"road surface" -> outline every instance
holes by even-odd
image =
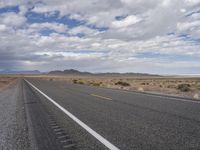
[[[19,87],[23,94],[22,96],[25,106],[28,128],[30,145],[31,149],[45,150],[64,149],[81,149],[85,150],[92,149],[99,149],[144,150],[177,150],[200,149],[200,102],[191,100],[154,95],[103,88],[94,87],[82,85],[72,84],[60,81],[50,81],[30,78],[26,78],[27,81],[21,79]]]

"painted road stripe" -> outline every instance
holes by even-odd
[[[25,81],[37,91],[41,94],[56,106],[68,116],[83,128],[93,136],[104,145],[109,149],[112,150],[119,150],[119,148],[118,148],[111,143],[95,131],[92,129],[90,127],[80,120],[78,118],[68,111],[63,107],[56,102],[51,98],[44,93],[36,87],[31,83],[29,81],[25,80]]]
[[[113,99],[106,97],[94,94],[89,94],[92,96],[97,97],[102,99],[111,100]]]
[[[169,100],[174,101],[172,100],[177,101],[179,101],[191,103],[200,103],[200,101],[197,99],[193,99],[189,100],[188,98],[188,100],[180,97],[181,98],[177,97],[171,97],[167,95],[158,95],[151,93],[138,93],[140,92],[136,93],[136,91],[134,94],[142,95],[140,94],[147,96],[156,97],[161,98],[163,98],[158,100],[163,100],[164,98],[164,101]],[[129,90],[128,92],[130,93]]]
[[[141,92],[133,91],[124,90],[114,89],[110,89],[112,90],[119,91],[125,93],[133,94],[142,95],[161,98],[163,99],[158,99],[161,100],[165,99],[163,100],[166,101],[166,99],[169,100],[179,101],[191,103],[198,103],[199,105],[200,101],[199,99],[188,99],[188,101],[186,97],[186,99],[181,97],[175,97],[168,95],[157,94],[145,92]]]

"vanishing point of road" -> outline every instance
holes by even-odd
[[[28,132],[31,149],[42,150],[68,149],[99,150],[103,149],[138,150],[195,150],[200,149],[200,101],[167,96],[134,92],[97,87],[66,83],[62,81],[51,81],[34,78],[27,78],[18,80],[21,97],[24,102],[26,115],[26,121],[28,125]]]

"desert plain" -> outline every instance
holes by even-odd
[[[153,77],[143,76],[139,77],[131,76],[98,76],[70,75],[61,75],[63,76],[55,75],[44,75],[32,76],[30,75],[25,77],[30,77],[39,78],[43,80],[56,81],[60,81],[73,84],[78,84],[90,86],[103,87],[107,88],[120,89],[124,90],[141,92],[157,94],[161,94],[175,96],[189,98],[196,99],[200,99],[200,77],[198,76],[163,76]]]

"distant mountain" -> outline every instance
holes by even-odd
[[[70,70],[59,71],[61,70],[51,71],[47,74],[58,75],[92,75],[92,73],[86,72],[81,72],[77,70],[73,69],[68,69]]]
[[[64,74],[64,72],[63,71],[55,70],[56,71],[51,71],[47,74],[60,75]]]
[[[114,73],[116,72],[112,73],[98,73],[82,72],[74,69],[70,69],[68,70],[61,71],[59,70],[51,71],[47,74],[52,75],[86,75],[99,76],[97,75],[102,76],[133,76],[137,77],[137,76],[139,77],[144,76],[142,77],[148,76],[148,77],[150,76],[155,77],[153,76],[159,77],[159,75],[150,74],[144,73]]]
[[[0,71],[0,74],[41,74],[41,72],[37,70],[33,70],[32,72],[32,70],[22,71],[17,71],[3,70],[5,71]]]
[[[111,73],[107,72],[109,73],[98,73],[94,75],[108,76],[128,76],[141,77],[142,76],[143,77],[147,76],[148,78],[150,76],[155,77],[159,77],[160,75],[153,74],[143,73],[117,73],[113,72],[115,73]]]

